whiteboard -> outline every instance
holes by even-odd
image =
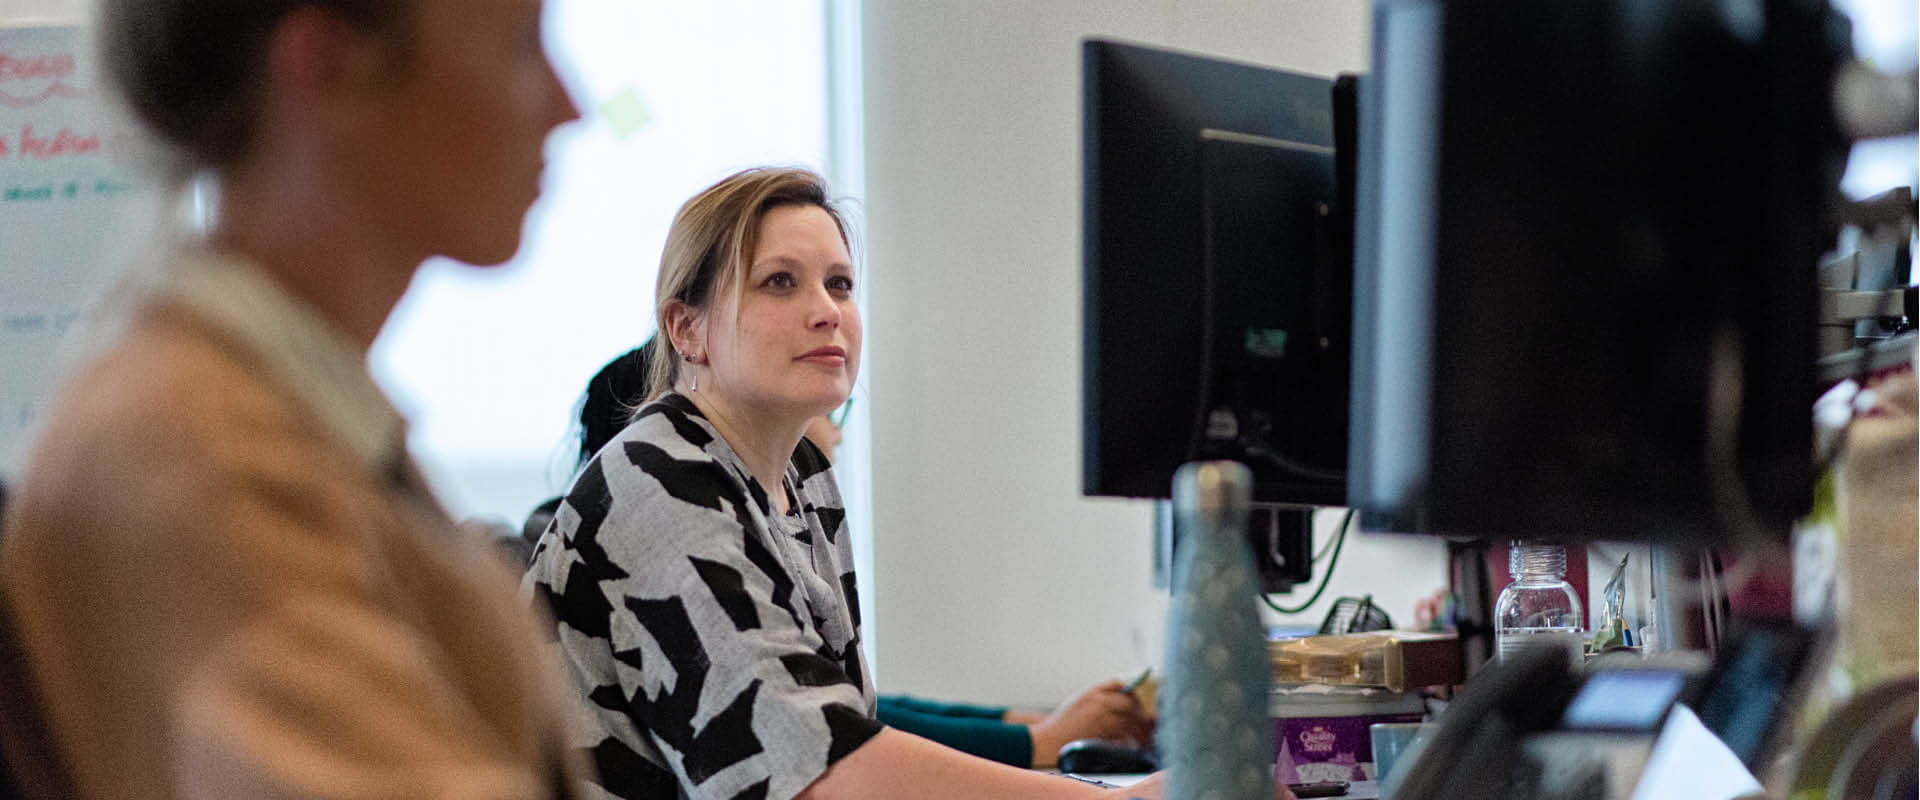
[[[68,359],[74,332],[97,311],[108,290],[143,246],[154,241],[162,194],[140,165],[152,151],[129,117],[112,104],[93,62],[88,28],[80,25],[0,25],[0,476],[16,476],[24,450]]]

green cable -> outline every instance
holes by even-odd
[[[1339,534],[1335,543],[1321,583],[1312,595],[1301,605],[1292,609],[1285,608],[1275,603],[1271,597],[1263,593],[1259,596],[1267,606],[1276,612],[1287,615],[1302,613],[1314,604],[1322,596],[1329,583],[1355,514],[1355,509],[1349,508],[1344,515]]]

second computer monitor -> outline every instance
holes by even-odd
[[[1833,238],[1826,221],[1845,152],[1828,111],[1836,27],[1827,3],[1579,0],[1548,5],[1521,0],[1383,0],[1376,4],[1375,43],[1362,140],[1356,275],[1355,420],[1349,488],[1366,528],[1480,536],[1651,540],[1680,546],[1739,538],[1780,541],[1811,505],[1815,264]]]
[[[1334,84],[1329,79],[1123,43],[1089,40],[1084,48],[1084,213],[1083,492],[1093,496],[1167,497],[1174,469],[1188,460],[1222,458],[1245,462],[1255,473],[1255,500],[1274,503],[1340,504],[1345,494],[1351,287],[1350,222],[1337,185]]]

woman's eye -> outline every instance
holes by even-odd
[[[763,280],[761,286],[769,288],[794,288],[797,284],[792,275],[786,272],[780,272],[769,276]]]
[[[851,293],[853,289],[853,281],[850,277],[842,276],[832,276],[827,281],[827,286],[830,291],[844,293]]]

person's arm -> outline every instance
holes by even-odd
[[[1024,715],[1013,711],[935,702],[908,696],[886,696],[881,698],[880,715],[882,722],[944,745],[1008,765],[1050,769],[1056,764],[1060,748],[1069,742],[1085,738],[1098,738],[1145,746],[1151,742],[1152,728],[1137,700],[1117,682],[1110,681],[1092,687],[1049,714]],[[1000,715],[1006,722],[992,719]]]
[[[1012,722],[1026,722],[1022,720],[1009,719],[1010,715],[1017,713],[1003,706],[989,706],[961,703],[943,702],[902,694],[898,695],[882,695],[879,699],[883,709],[889,707],[928,714],[955,717],[991,719]]]
[[[1145,747],[1152,742],[1152,726],[1138,700],[1117,681],[1107,681],[1090,688],[1048,714],[935,702],[904,695],[882,696],[881,721],[946,745],[1009,765],[1052,768],[1063,745],[1082,738],[1106,739]],[[1005,721],[1006,732],[989,726],[941,720],[940,716],[994,718]]]
[[[1127,788],[1105,788],[1055,775],[1017,768],[977,758],[895,729],[886,729],[834,764],[797,797],[803,800],[1002,800],[1006,798],[1084,798],[1088,800],[1159,800],[1163,790],[1158,777]]]
[[[1016,768],[975,758],[897,730],[887,729],[838,762],[798,796],[798,800],[1004,800],[1008,798],[1050,798],[1098,800],[1161,800],[1165,791],[1165,773],[1158,773],[1128,787],[1106,788],[1061,776]],[[1275,784],[1274,800],[1297,800],[1284,784]]]
[[[896,696],[881,696],[877,716],[886,725],[983,758],[1016,767],[1034,766],[1031,735],[1027,725],[1008,723],[984,714],[949,714],[940,712],[950,709],[950,705],[923,701],[903,702]],[[962,706],[962,710],[984,710]]]

